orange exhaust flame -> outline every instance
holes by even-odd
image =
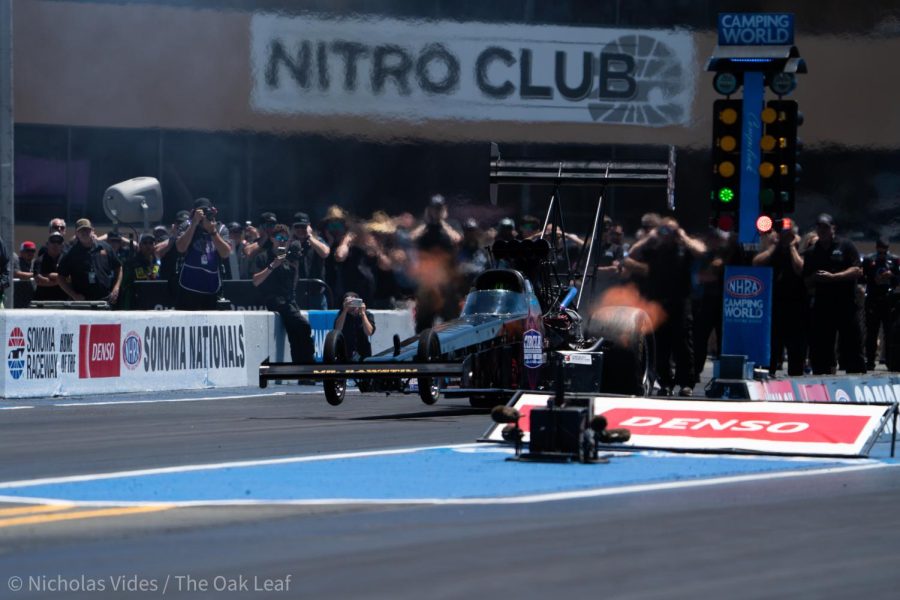
[[[454,277],[451,271],[451,258],[449,254],[442,252],[428,252],[420,251],[417,262],[411,266],[410,273],[411,277],[417,281],[419,285],[427,288],[436,289],[443,288],[452,282]]]
[[[659,303],[648,300],[642,297],[635,285],[629,284],[609,288],[603,295],[599,303],[591,307],[590,311],[593,318],[602,319],[604,314],[614,307],[629,307],[638,309],[646,313],[649,319],[642,321],[643,329],[641,333],[645,335],[655,331],[667,320],[667,314]],[[627,347],[629,338],[627,330],[622,330],[619,343]]]
[[[457,282],[458,274],[451,255],[438,249],[437,251],[419,251],[417,260],[408,267],[408,275],[417,282],[417,307],[426,307],[432,311],[438,312],[442,310],[446,302],[452,299],[446,296],[457,296],[452,291]]]

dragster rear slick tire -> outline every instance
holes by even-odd
[[[340,330],[330,330],[326,336],[323,349],[323,363],[328,364],[341,363],[346,362],[346,347],[343,335]],[[338,406],[343,402],[346,390],[346,380],[336,379],[327,379],[323,381],[323,386],[326,399],[329,404],[333,406]]]
[[[417,351],[417,362],[428,362],[440,359],[441,354],[440,347],[440,341],[436,332],[429,328],[420,333]],[[440,390],[441,378],[437,377],[417,377],[418,390],[421,400],[427,405],[432,405],[436,403],[440,396]]]
[[[599,309],[593,316],[589,325],[589,335],[605,338],[601,386],[603,392],[628,395],[647,396],[653,387],[655,352],[651,323],[648,315],[640,309],[624,306],[610,306]]]

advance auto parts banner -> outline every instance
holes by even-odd
[[[284,114],[342,114],[410,120],[449,119],[622,124],[657,127],[688,124],[694,86],[694,45],[689,32],[674,30],[634,30],[498,24],[406,21],[382,19],[333,19],[256,14],[251,22],[252,109],[262,112]]]
[[[147,313],[102,313],[83,311],[57,311],[20,310],[2,314],[5,342],[4,386],[2,396],[7,398],[181,389],[247,385],[251,374],[255,379],[259,363],[267,352],[269,314],[216,313],[212,316],[202,313],[185,314]]]

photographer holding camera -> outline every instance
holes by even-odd
[[[458,283],[460,275],[454,259],[459,245],[462,241],[462,235],[447,222],[448,210],[444,197],[438,194],[432,197],[425,209],[423,217],[424,222],[410,233],[410,237],[418,252],[417,262],[414,268],[414,275],[418,284],[416,294],[416,313],[415,331],[420,332],[433,325],[437,316],[446,321],[459,316],[459,304]]]
[[[866,285],[865,306],[866,340],[866,360],[868,369],[874,369],[876,365],[879,332],[883,329],[886,350],[890,350],[890,345],[887,341],[893,326],[891,315],[891,296],[900,281],[900,257],[890,252],[890,247],[886,238],[879,238],[876,242],[876,252],[868,255],[864,259],[862,265]],[[887,351],[885,357],[887,363]]]
[[[273,231],[274,244],[269,248],[260,251],[256,258],[257,271],[252,278],[253,285],[259,288],[268,309],[281,315],[291,349],[291,355],[293,364],[312,363],[314,359],[314,349],[310,324],[303,315],[295,299],[295,288],[298,277],[298,269],[302,251],[301,243],[295,241],[286,246],[289,238],[285,225],[277,225]]]
[[[222,284],[221,271],[222,263],[229,255],[231,251],[224,228],[216,222],[217,212],[208,198],[198,198],[194,203],[190,219],[183,224],[175,245],[178,252],[183,255],[183,263],[179,276],[179,285],[176,301],[176,310],[216,310],[218,297]]]
[[[372,355],[370,337],[375,333],[375,322],[372,313],[367,310],[365,302],[354,292],[347,292],[343,298],[342,307],[334,323],[334,328],[342,331],[346,346],[347,355],[353,361],[360,361]]]
[[[663,396],[674,394],[674,386],[680,386],[678,396],[691,396],[697,380],[694,361],[693,334],[693,319],[690,300],[694,260],[700,260],[707,250],[705,243],[688,235],[674,218],[666,217],[646,236],[635,243],[624,263],[629,272],[636,276],[640,291],[645,298],[658,304],[665,313],[665,318],[655,331],[656,347],[656,364]],[[675,366],[674,376],[671,364],[674,360]]]
[[[311,226],[311,222],[308,213],[298,212],[294,214],[292,226],[292,240],[300,243],[302,251],[299,263],[298,278],[302,283],[298,285],[297,292],[298,305],[303,308],[324,310],[328,308],[325,293],[321,285],[302,281],[312,279],[325,280],[325,259],[331,254],[331,249],[325,241],[316,235]]]
[[[799,250],[799,228],[789,219],[780,219],[775,222],[773,229],[761,239],[763,250],[752,259],[752,266],[768,266],[772,268],[772,310],[770,374],[774,376],[782,366],[785,349],[788,357],[788,375],[793,376],[804,375],[804,365],[807,354],[808,334],[809,300],[803,277],[804,260]]]

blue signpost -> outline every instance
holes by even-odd
[[[744,89],[742,107],[742,140],[740,176],[740,196],[738,241],[742,244],[758,243],[759,238],[755,225],[760,209],[760,176],[759,172],[760,158],[761,123],[760,114],[762,110],[764,90],[764,74],[760,72],[746,72],[744,76]]]
[[[716,72],[720,85],[714,84],[720,93],[729,96],[737,90],[735,83],[742,81],[741,128],[739,145],[739,173],[738,240],[745,247],[759,242],[756,221],[762,210],[760,195],[760,166],[763,111],[766,77],[781,73],[806,72],[805,64],[794,46],[794,15],[787,13],[720,13],[718,19],[718,45],[706,68]],[[772,273],[770,268],[727,267],[725,277],[722,354],[743,355],[758,365],[768,366],[770,357],[771,317],[771,289]]]

